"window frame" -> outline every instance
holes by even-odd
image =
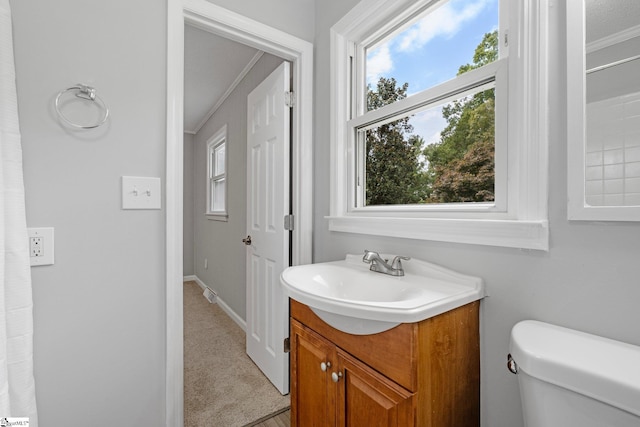
[[[640,221],[640,206],[616,206],[606,205],[602,206],[590,205],[586,202],[586,170],[585,163],[587,134],[586,129],[586,70],[587,54],[594,52],[612,45],[619,41],[616,36],[620,36],[623,32],[592,42],[588,45],[585,44],[586,30],[586,10],[584,2],[567,2],[566,34],[567,68],[567,133],[568,146],[567,167],[568,180],[567,189],[568,193],[567,212],[568,219],[572,221]],[[628,32],[625,37],[629,37]]]
[[[548,0],[526,0],[509,6],[513,9],[500,15],[500,58],[493,63],[461,75],[457,79],[473,80],[483,73],[495,73],[496,78],[506,79],[501,91],[506,98],[496,104],[496,192],[502,191],[506,199],[497,203],[459,204],[355,207],[356,148],[353,129],[362,117],[356,114],[360,108],[349,95],[359,82],[350,72],[354,63],[351,58],[360,54],[358,46],[414,17],[435,2],[427,0],[377,0],[360,3],[331,28],[331,144],[330,213],[327,217],[329,229],[333,231],[440,241],[548,250],[547,189],[548,147],[547,138],[547,44]],[[368,113],[381,116],[414,102],[410,97]],[[364,76],[364,66],[356,60],[355,65],[360,76]],[[449,83],[443,83],[432,90],[441,90]],[[502,140],[506,146],[499,148]],[[506,188],[498,188],[503,183]]]
[[[419,93],[350,119],[346,122],[347,130],[348,144],[354,147],[353,158],[348,161],[349,174],[354,192],[348,192],[347,211],[364,215],[393,215],[399,211],[408,216],[421,216],[432,217],[444,212],[450,212],[462,216],[474,215],[478,212],[507,213],[506,176],[506,126],[502,125],[502,116],[506,116],[507,71],[508,65],[506,58],[502,58],[481,68],[470,71],[452,80],[447,81]],[[361,206],[365,190],[361,184],[364,179],[364,149],[357,135],[358,130],[385,123],[392,119],[402,118],[413,112],[418,112],[456,99],[480,88],[484,88],[473,93],[492,88],[496,90],[496,117],[495,154],[496,158],[495,177],[495,187],[496,201],[485,203],[465,203]]]
[[[227,210],[228,204],[228,155],[227,126],[226,124],[221,128],[211,137],[207,141],[207,172],[206,195],[206,210],[205,214],[209,220],[228,221],[228,214]],[[213,210],[212,190],[214,182],[224,181],[224,209],[218,210]],[[222,146],[224,146],[224,165],[225,163],[224,173],[218,174],[214,174],[215,170],[215,165],[214,156],[216,152]]]

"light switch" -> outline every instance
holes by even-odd
[[[161,182],[160,178],[154,177],[138,177],[122,176],[122,209],[161,209]]]

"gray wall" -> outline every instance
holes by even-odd
[[[549,129],[550,185],[549,209],[550,231],[550,251],[546,252],[375,237],[329,232],[324,216],[329,214],[329,177],[316,172],[315,193],[314,258],[316,262],[339,259],[347,253],[359,253],[365,248],[406,255],[435,262],[453,269],[484,278],[490,296],[483,302],[481,331],[482,425],[488,427],[517,427],[523,425],[516,377],[508,372],[505,365],[510,331],[513,325],[523,319],[538,319],[640,345],[640,309],[640,271],[637,264],[640,251],[640,223],[567,222],[566,133],[566,70],[564,26],[565,18],[564,2],[554,2],[551,12]],[[357,0],[317,2],[316,10],[315,171],[329,170],[329,92],[329,28],[356,4]]]
[[[101,3],[72,0],[49,1],[43,0],[13,1],[14,41],[23,149],[28,226],[55,226],[55,265],[33,268],[34,330],[34,361],[39,417],[42,426],[111,426],[115,417],[121,425],[164,425],[165,387],[165,341],[164,210],[121,211],[121,175],[162,177],[164,186],[165,156],[166,6],[164,2],[115,0]],[[80,82],[94,85],[111,108],[112,116],[107,125],[92,131],[69,131],[59,125],[52,104],[58,91]]]
[[[40,424],[48,426],[109,426],[116,417],[120,426],[164,425],[166,326],[165,295],[165,214],[164,209],[153,211],[120,211],[120,177],[124,175],[161,177],[164,188],[166,125],[166,2],[117,0],[99,3],[76,0],[45,1],[41,0],[12,1],[18,94],[21,123],[28,226],[55,226],[56,238],[56,265],[33,268],[34,328],[34,361]],[[88,132],[67,131],[59,126],[52,105],[58,91],[80,82],[94,85],[111,108],[112,116],[107,126]],[[312,42],[313,38],[313,0],[276,0],[264,3],[213,0],[219,4]]]
[[[195,268],[194,259],[194,205],[195,201],[194,196],[194,178],[195,172],[193,167],[194,161],[194,135],[185,133],[183,136],[184,145],[183,160],[184,170],[183,193],[183,221],[184,225],[183,230],[183,275],[186,276],[194,275]]]
[[[246,273],[245,269],[246,247],[240,240],[246,236],[246,180],[247,98],[248,94],[282,63],[282,59],[265,53],[222,105],[196,135],[193,141],[194,198],[195,204],[193,213],[195,274],[208,286],[242,319],[246,319]],[[228,167],[227,188],[228,222],[207,219],[204,213],[206,209],[207,149],[207,141],[216,132],[227,123],[227,156]],[[208,259],[208,269],[204,268],[204,259]]]

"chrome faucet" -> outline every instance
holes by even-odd
[[[411,258],[404,256],[395,256],[391,264],[388,264],[388,260],[382,259],[378,253],[373,251],[364,250],[363,262],[372,264],[371,265],[369,270],[395,276],[404,276],[404,271],[400,260],[408,260]]]

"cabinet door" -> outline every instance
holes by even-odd
[[[415,402],[413,394],[405,389],[339,349],[338,356],[339,372],[343,375],[338,381],[344,384],[338,388],[337,409],[338,425],[348,427],[411,427],[415,425]]]
[[[335,364],[335,346],[317,334],[305,328],[293,319],[291,325],[291,427],[314,427],[335,426],[335,386],[330,378]]]

